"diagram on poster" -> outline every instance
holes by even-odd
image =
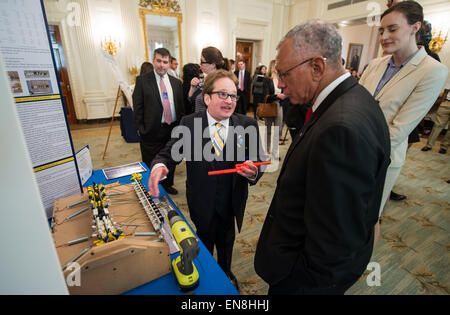
[[[48,215],[55,199],[81,193],[81,185],[73,148],[53,58],[42,0],[0,0],[0,52],[3,58],[10,85],[25,138],[25,140],[45,208]]]

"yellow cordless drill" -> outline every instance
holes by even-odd
[[[191,290],[197,287],[199,283],[199,274],[193,262],[193,260],[199,255],[199,246],[197,240],[192,232],[189,228],[186,222],[185,223],[175,210],[170,210],[167,215],[172,233],[180,249],[180,256],[172,261],[172,265],[176,280],[181,290],[186,291]]]

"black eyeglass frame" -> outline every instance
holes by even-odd
[[[239,100],[240,96],[234,94],[230,94],[226,92],[220,91],[214,91],[210,93],[207,93],[210,95],[217,94],[220,99],[225,100],[227,100],[229,96],[232,102],[237,102]]]
[[[282,73],[279,71],[277,71],[278,78],[282,81],[284,81],[284,77],[285,79],[289,73],[290,72],[296,68],[308,62],[309,62],[315,58],[316,57],[311,57],[292,67],[287,70],[286,71]],[[324,61],[328,60],[326,59],[328,58],[324,57]]]

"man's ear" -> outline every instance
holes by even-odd
[[[326,66],[326,62],[323,58],[319,57],[317,57],[312,59],[310,67],[311,67],[311,71],[313,80],[316,81],[320,81],[324,75],[325,73]]]
[[[206,93],[203,97],[204,102],[206,106],[210,106],[209,105],[211,102],[211,95],[207,94]]]

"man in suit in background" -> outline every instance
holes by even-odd
[[[168,70],[168,74],[178,79],[179,79],[179,75],[177,71],[178,66],[179,64],[176,58],[174,57],[170,57],[170,66]]]
[[[375,238],[374,227],[378,220],[378,214],[390,152],[389,132],[383,113],[374,99],[341,65],[341,55],[342,39],[335,27],[329,23],[318,20],[312,20],[297,26],[286,35],[277,48],[276,67],[279,78],[279,86],[294,104],[312,104],[306,116],[306,122],[288,150],[277,183],[276,190],[260,235],[255,256],[255,271],[270,285],[269,294],[343,294],[363,274],[371,257]]]
[[[238,90],[239,102],[238,100],[236,111],[241,114],[246,115],[248,107],[250,94],[251,84],[252,80],[251,75],[246,69],[246,63],[241,59],[238,63],[238,69],[234,73],[238,79],[239,83],[238,84]]]
[[[197,234],[212,255],[216,245],[218,263],[233,283],[237,286],[237,281],[231,270],[232,254],[235,236],[235,218],[238,230],[241,230],[248,193],[248,184],[255,185],[262,175],[262,169],[258,169],[251,161],[259,161],[263,158],[259,153],[260,143],[257,123],[254,119],[238,114],[233,113],[236,106],[237,94],[237,79],[231,72],[223,70],[217,70],[206,77],[203,87],[203,96],[207,109],[184,117],[176,131],[180,130],[180,136],[172,139],[153,161],[149,185],[150,193],[155,196],[159,196],[158,181],[167,175],[171,166],[175,165],[185,158],[187,174],[186,187],[186,195],[191,219],[195,225]],[[245,163],[247,167],[238,173],[208,176],[208,172],[212,171],[235,168],[236,163]],[[182,156],[175,158],[172,154],[172,148],[182,142]],[[183,134],[185,129],[189,130],[188,136]],[[247,133],[238,130],[243,129],[253,132]]]
[[[149,167],[157,154],[166,144],[170,140],[172,129],[178,125],[184,113],[183,90],[181,81],[167,74],[170,64],[170,52],[164,48],[160,48],[155,50],[153,59],[154,71],[141,76],[137,77],[135,89],[133,93],[134,114],[135,124],[140,136],[140,143],[142,159]],[[177,190],[173,187],[175,166],[172,167],[170,175],[161,184],[169,194],[178,194]]]

